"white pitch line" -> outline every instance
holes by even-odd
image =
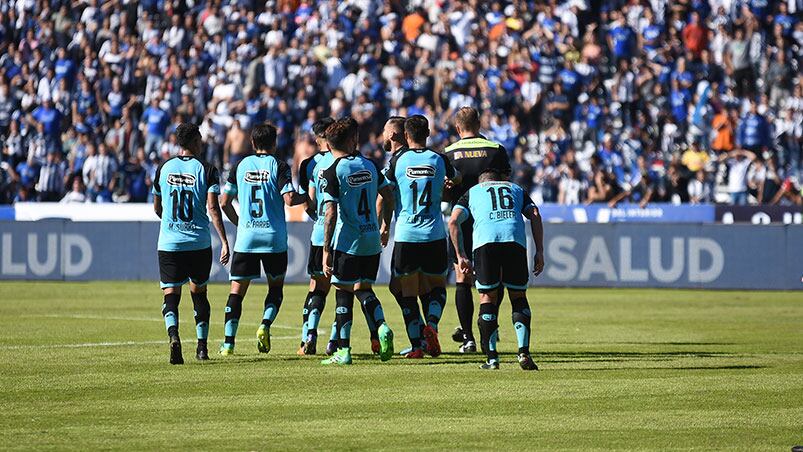
[[[0,350],[13,350],[36,349],[50,349],[73,348],[113,347],[134,346],[143,345],[166,344],[168,343],[163,340],[158,341],[134,341],[112,342],[79,343],[73,344],[54,344],[32,345],[0,345]],[[299,339],[299,336],[272,336],[271,340],[282,340]]]
[[[22,315],[18,317],[31,318],[54,318],[77,319],[100,320],[123,321],[135,321],[158,322],[162,323],[163,319],[156,317],[116,317],[92,315],[72,314],[43,314],[39,315]],[[296,327],[283,325],[273,324],[270,328],[294,330],[300,330],[300,327]],[[255,323],[254,326],[259,325]]]

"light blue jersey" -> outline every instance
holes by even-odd
[[[176,156],[162,163],[157,169],[152,190],[153,194],[161,197],[162,212],[161,225],[157,250],[162,251],[188,251],[204,249],[211,246],[211,242],[207,212],[207,193],[220,193],[218,170],[213,166],[202,162],[193,156]]]
[[[460,217],[462,222],[470,216],[474,218],[473,233],[473,251],[486,244],[491,243],[515,242],[526,248],[525,224],[522,215],[535,208],[534,203],[521,187],[508,181],[491,181],[478,183],[462,196],[454,208],[460,210]]]
[[[323,172],[333,164],[335,160],[330,151],[325,153],[318,154],[304,162],[309,162],[303,172],[304,174],[308,174],[308,180],[307,185],[315,188],[316,194],[315,200],[316,204],[316,217],[311,236],[311,244],[314,246],[323,246],[324,242],[324,206],[322,182],[322,178]],[[303,175],[300,179],[300,185],[304,183]]]
[[[396,223],[394,237],[396,242],[430,242],[444,239],[446,235],[440,208],[445,180],[455,178],[455,171],[450,162],[444,156],[429,149],[404,149],[396,152],[391,159],[386,174],[387,181],[393,186],[396,196]]]
[[[360,155],[352,155],[339,158],[323,172],[322,179],[319,183],[323,203],[334,202],[338,207],[338,219],[334,234],[334,249],[348,254],[360,256],[371,256],[381,253],[380,237],[376,209],[378,190],[388,184],[385,178],[373,162]]]
[[[245,157],[231,169],[224,191],[231,196],[237,196],[239,200],[239,220],[234,251],[244,253],[279,253],[287,251],[287,233],[283,195],[295,191],[292,182],[291,169],[286,163],[269,154],[256,154]]]

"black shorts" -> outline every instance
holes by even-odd
[[[158,251],[158,259],[160,275],[160,288],[179,287],[190,281],[197,285],[204,285],[208,282],[212,264],[212,252],[211,247],[199,250],[185,251]]]
[[[375,283],[380,261],[380,254],[365,256],[358,256],[334,250],[334,258],[332,279],[332,283],[353,284],[360,282]]]
[[[276,279],[283,278],[286,272],[288,261],[288,256],[287,252],[273,253],[258,253],[236,252],[236,250],[233,254],[230,272],[230,280],[249,280],[261,278],[261,270],[262,268],[269,279]]]
[[[461,224],[461,227],[464,245],[463,249],[465,250],[470,261],[473,258],[470,252],[473,248],[473,218],[469,218]],[[451,240],[448,240],[448,256],[449,260],[453,265],[458,263],[456,250],[455,250]]]
[[[500,284],[509,289],[518,290],[526,290],[529,279],[527,252],[526,248],[515,242],[506,242],[502,243],[487,243],[474,251],[474,263],[476,286],[480,293],[486,293],[496,290]]]
[[[446,275],[448,268],[448,264],[446,244],[446,239],[436,240],[437,241],[416,243],[414,242],[395,242],[393,251],[392,266],[392,271],[394,276],[403,276],[418,272],[430,275]]]
[[[324,276],[323,267],[323,247],[319,246],[311,245],[308,259],[307,268],[307,273],[311,276]]]

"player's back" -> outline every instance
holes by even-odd
[[[239,220],[234,250],[238,252],[259,253],[279,253],[287,250],[287,233],[283,194],[294,191],[290,167],[284,162],[269,154],[260,153],[245,157],[232,168],[229,175],[226,191],[231,194],[237,194],[239,202]]]
[[[480,174],[487,169],[494,169],[502,173],[510,172],[510,166],[508,154],[502,145],[486,139],[480,136],[461,139],[447,147],[444,153],[456,170],[460,173],[462,181],[451,190],[452,203],[457,200],[466,192],[478,183]]]
[[[324,201],[333,200],[338,203],[338,220],[335,232],[335,249],[349,254],[365,256],[379,254],[381,250],[376,210],[376,201],[379,187],[386,184],[384,177],[373,162],[360,155],[350,155],[337,159],[323,174],[323,189],[326,197]]]
[[[208,192],[219,193],[219,175],[216,167],[203,162],[192,156],[176,156],[162,163],[157,170],[154,181],[153,194],[161,196],[162,210],[161,226],[157,250],[166,251],[190,251],[211,247],[211,240],[209,232],[209,219],[207,215],[207,196]]]
[[[327,152],[318,154],[314,156],[310,166],[306,168],[309,179],[308,185],[314,187],[316,194],[315,198],[316,208],[316,216],[311,237],[311,244],[314,246],[323,246],[324,242],[324,222],[325,218],[323,189],[324,191],[323,175],[324,171],[334,163],[335,159],[331,152]]]
[[[521,187],[509,181],[490,181],[480,183],[471,188],[457,204],[468,208],[471,216],[474,220],[473,235],[473,248],[476,249],[488,243],[495,243],[514,242],[526,247],[525,225],[522,214],[527,209],[534,205]]]
[[[395,185],[397,207],[396,216],[395,240],[401,242],[427,242],[445,239],[445,231],[440,207],[445,179],[454,177],[454,170],[444,156],[429,149],[407,149],[396,152],[391,160],[388,175],[389,182]]]

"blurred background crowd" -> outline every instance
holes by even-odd
[[[147,202],[156,165],[178,152],[173,129],[184,120],[199,124],[207,146],[205,158],[225,170],[250,152],[249,131],[254,124],[269,120],[279,128],[278,154],[294,165],[315,151],[310,127],[318,117],[352,115],[361,125],[361,151],[383,164],[381,128],[388,115],[425,114],[432,125],[430,144],[437,151],[456,138],[451,116],[462,105],[474,106],[482,112],[482,134],[503,144],[510,154],[514,181],[527,188],[538,202],[587,203],[801,203],[801,146],[803,142],[803,0],[636,0],[458,1],[436,0],[385,1],[123,0],[6,0],[0,3],[0,203],[27,201],[100,202]]]

